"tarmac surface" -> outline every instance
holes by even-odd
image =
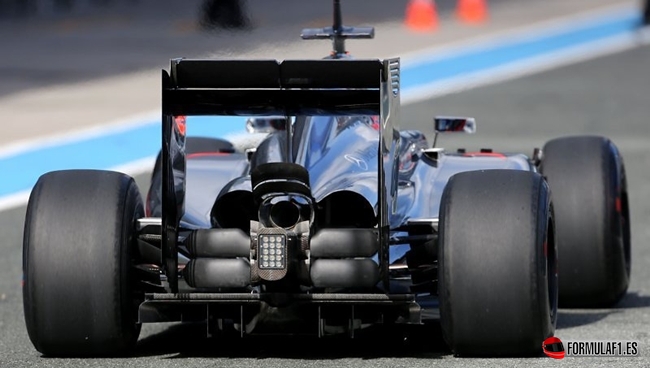
[[[650,108],[648,104],[650,92],[650,46],[621,53],[515,80],[402,107],[402,128],[420,129],[429,135],[433,132],[431,124],[433,115],[466,115],[477,117],[478,129],[475,135],[445,135],[439,139],[439,145],[451,149],[461,147],[472,149],[489,147],[497,150],[530,153],[549,139],[568,134],[596,134],[608,136],[618,145],[625,160],[630,198],[633,255],[630,291],[619,304],[609,309],[560,310],[556,335],[563,340],[639,340],[641,356],[634,358],[567,358],[559,362],[545,357],[518,359],[469,359],[453,357],[444,345],[436,326],[417,330],[408,335],[393,331],[369,331],[353,341],[343,338],[248,338],[244,340],[205,339],[202,325],[145,325],[135,356],[121,359],[49,359],[40,357],[28,339],[23,320],[21,287],[22,231],[25,207],[0,212],[0,288],[0,367],[218,367],[222,366],[299,367],[325,366],[384,367],[428,367],[440,365],[478,367],[554,367],[558,366],[633,367],[650,366],[650,228],[646,226],[650,217]],[[18,83],[23,95],[41,93],[42,80],[31,86]],[[147,185],[147,174],[137,177],[143,191]],[[154,54],[151,63],[143,61],[139,67],[157,67]],[[75,79],[62,79],[67,83]]]

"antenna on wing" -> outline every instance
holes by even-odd
[[[374,27],[349,27],[343,26],[342,19],[341,3],[340,0],[333,0],[333,27],[303,29],[301,35],[302,39],[308,40],[319,39],[331,39],[333,43],[333,50],[331,54],[328,58],[335,59],[347,58],[349,56],[345,48],[345,40],[349,38],[352,39],[370,39],[374,38]]]

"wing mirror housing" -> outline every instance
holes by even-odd
[[[437,133],[448,132],[460,132],[472,134],[476,132],[476,122],[474,118],[468,117],[438,116],[434,118],[434,128]]]
[[[469,117],[440,116],[435,116],[434,119],[434,126],[435,134],[433,143],[432,147],[436,146],[438,135],[439,133],[448,132],[458,132],[472,134],[476,132],[476,119]]]

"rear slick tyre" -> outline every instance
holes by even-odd
[[[540,170],[547,179],[554,197],[560,268],[559,301],[561,307],[608,307],[619,301],[625,294],[628,288],[631,264],[631,247],[627,181],[622,157],[614,144],[607,138],[596,136],[575,136],[555,139],[547,142],[543,149],[543,155]]]
[[[133,275],[134,237],[135,222],[144,212],[139,190],[131,177],[117,172],[86,170],[53,171],[40,177],[31,194],[26,213],[23,250],[23,294],[25,321],[29,336],[36,350],[47,356],[112,356],[125,354],[135,346],[140,329],[137,319],[137,310],[141,297],[136,291]]]
[[[542,341],[554,334],[557,311],[557,259],[555,249],[552,207],[548,187],[541,175],[532,172],[509,170],[487,170],[461,173],[452,176],[443,192],[440,213],[439,254],[439,293],[441,324],[444,339],[456,355],[471,356],[522,356],[537,355],[542,352]]]

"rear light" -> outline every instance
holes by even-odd
[[[266,234],[258,236],[258,248],[257,252],[258,256],[258,265],[261,270],[281,270],[286,268],[287,264],[287,239],[285,235],[275,235]]]

